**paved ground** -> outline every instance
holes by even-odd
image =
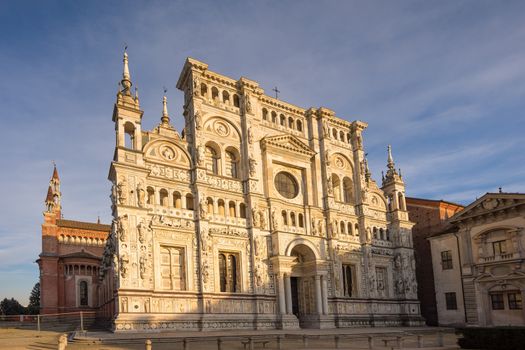
[[[152,340],[152,350],[183,350],[182,337],[193,337],[189,343],[188,350],[218,350],[217,337],[224,339],[221,345],[221,350],[230,350],[245,349],[240,341],[246,340],[249,335],[261,340],[267,340],[266,349],[278,349],[277,340],[279,334],[282,338],[282,349],[305,349],[303,335],[307,336],[307,349],[314,350],[327,350],[336,349],[334,335],[340,335],[339,349],[368,349],[368,335],[374,337],[374,350],[397,349],[396,336],[404,334],[403,349],[417,349],[417,337],[406,335],[410,332],[423,332],[422,341],[425,350],[436,349],[459,349],[456,345],[456,336],[452,333],[444,333],[444,347],[437,347],[437,328],[352,328],[354,329],[281,331],[232,331],[199,333],[191,332],[181,332],[117,334],[102,332],[87,333],[85,337],[77,336],[78,341],[68,344],[67,350],[98,350],[145,349],[144,341],[149,338]],[[0,329],[0,349],[57,349],[57,341],[61,333],[57,332],[8,329]],[[262,344],[256,342],[254,349],[262,349]],[[391,339],[386,347],[382,339]]]

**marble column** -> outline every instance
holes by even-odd
[[[291,278],[289,274],[286,274],[284,277],[285,281],[286,297],[286,312],[287,314],[291,314],[293,313],[292,302],[291,283]]]
[[[285,292],[283,274],[279,273],[277,276],[278,287],[279,307],[280,314],[286,314],[285,296]]]
[[[327,276],[325,275],[323,275],[321,280],[322,284],[321,286],[322,288],[322,299],[323,313],[324,315],[328,314],[328,297],[327,280]]]
[[[316,304],[316,310],[318,315],[322,314],[322,304],[321,285],[321,279],[320,281],[321,276],[320,275],[316,275],[315,278],[315,284]]]

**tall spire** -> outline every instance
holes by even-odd
[[[163,105],[163,110],[161,120],[161,124],[164,126],[169,126],[170,122],[170,118],[168,113],[167,104],[167,99],[166,94],[167,90],[165,89],[164,88]]]
[[[56,166],[57,165],[53,162],[54,167],[51,179],[50,180],[46,197],[45,203],[47,212],[56,212],[58,217],[60,217],[60,212],[61,208],[60,203],[61,198],[60,187],[60,180]]]
[[[131,96],[131,91],[130,89],[132,85],[131,78],[129,71],[128,61],[127,46],[126,46],[124,51],[123,60],[123,73],[122,77],[121,84],[123,88],[122,93],[127,96]]]
[[[388,145],[388,155],[387,166],[389,169],[393,169],[395,166],[395,164],[392,156],[391,145]]]

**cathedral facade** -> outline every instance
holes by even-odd
[[[142,130],[142,116],[138,95],[133,93],[126,53],[123,76],[113,113],[116,135],[116,146],[110,172],[113,224],[103,253],[98,292],[101,314],[112,320],[114,331],[177,329],[196,330],[227,329],[280,329],[407,325],[422,325],[418,300],[410,222],[406,208],[404,182],[395,167],[389,147],[387,170],[380,188],[371,177],[364,151],[362,134],[368,124],[360,121],[347,122],[327,108],[302,108],[266,95],[256,82],[243,77],[235,80],[209,70],[207,64],[187,58],[176,86],[184,93],[184,130],[180,133],[172,126],[165,96],[160,124],[151,131]]]

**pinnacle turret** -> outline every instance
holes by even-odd
[[[165,94],[164,93],[163,100],[163,110],[161,120],[161,125],[167,127],[169,127],[170,123],[170,118],[168,113],[167,102],[167,98]],[[166,90],[163,92],[166,93]]]
[[[387,149],[388,153],[387,162],[387,169],[388,167],[386,174],[383,178],[383,185],[388,182],[394,180],[401,180],[401,179],[395,167],[395,163],[393,159],[392,153],[392,149],[391,145],[388,145]]]
[[[121,84],[123,88],[122,93],[127,96],[131,96],[131,92],[130,89],[132,85],[130,73],[129,74],[128,55],[126,49],[125,49],[123,57],[123,73],[122,77]]]
[[[47,212],[56,212],[60,213],[60,208],[61,210],[60,203],[61,196],[60,189],[60,181],[57,169],[55,163],[51,179],[50,180],[46,197],[45,202]]]

